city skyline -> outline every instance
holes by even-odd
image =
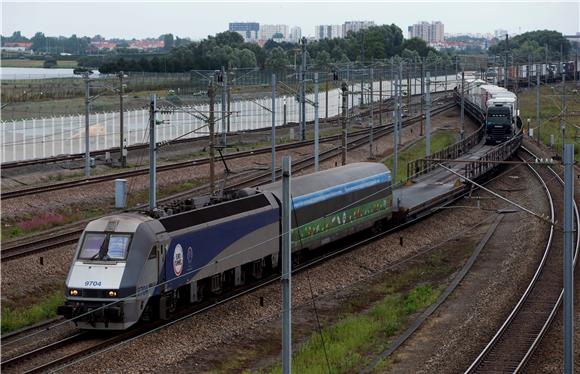
[[[91,36],[98,34],[108,38],[149,38],[168,33],[197,40],[228,30],[229,22],[255,22],[268,25],[281,24],[290,27],[300,27],[304,36],[313,36],[316,25],[342,24],[348,21],[372,21],[377,25],[394,23],[406,34],[407,27],[422,21],[440,20],[445,26],[445,32],[450,34],[473,33],[489,34],[498,29],[504,29],[513,34],[540,29],[552,29],[567,34],[574,34],[579,31],[579,5],[575,2],[520,2],[502,3],[503,12],[494,13],[494,17],[485,19],[486,22],[476,23],[464,15],[477,10],[480,15],[481,4],[488,6],[499,3],[481,3],[477,2],[463,3],[403,3],[395,2],[351,4],[343,3],[246,3],[242,2],[202,3],[138,3],[134,2],[112,3],[58,3],[44,1],[33,3],[2,2],[3,18],[2,35],[11,35],[15,30],[30,38],[36,32],[43,32],[49,36],[69,35],[73,34]],[[143,20],[144,29],[137,27],[127,30],[123,21],[130,14]],[[56,23],[51,20],[50,14],[67,14],[67,23]],[[204,14],[192,28],[191,20],[187,21],[188,14]],[[109,21],[105,27],[96,20],[105,13]],[[526,13],[518,12],[525,4]],[[327,13],[330,5],[334,12]],[[86,20],[85,14],[94,15]]]

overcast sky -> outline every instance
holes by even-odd
[[[420,21],[440,20],[445,24],[445,33],[483,33],[492,32],[496,29],[507,29],[511,34],[540,29],[556,30],[568,34],[574,34],[580,30],[580,2],[532,1],[507,2],[503,1],[419,2],[358,2],[354,1],[346,2],[248,2],[240,1],[218,2],[189,2],[99,1],[51,2],[47,1],[29,2],[3,0],[2,5],[2,35],[9,35],[18,30],[29,37],[39,30],[50,36],[66,35],[91,36],[99,34],[105,37],[135,38],[156,37],[166,33],[198,39],[226,30],[230,21],[254,21],[263,24],[284,24],[301,27],[304,35],[312,35],[314,26],[321,24],[340,24],[348,20],[371,20],[378,24],[397,24],[407,37],[407,26]]]

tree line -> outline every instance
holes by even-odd
[[[197,42],[172,48],[170,52],[162,56],[128,58],[124,57],[104,57],[99,65],[99,72],[104,73],[112,73],[120,71],[175,72],[184,72],[192,70],[212,70],[224,67],[228,69],[237,68],[258,68],[278,71],[300,63],[301,55],[301,47],[298,43],[267,41],[263,47],[253,43],[246,43],[239,33],[225,31]],[[422,40],[417,38],[405,40],[399,27],[393,24],[372,27],[358,32],[351,32],[344,38],[327,39],[306,43],[307,65],[313,65],[319,68],[328,68],[337,63],[359,62],[368,63],[378,60],[388,59],[395,56],[418,61],[422,58],[442,64],[451,64],[451,56],[446,53],[440,53],[430,47]],[[81,61],[81,65],[90,66],[94,61]]]
[[[502,40],[498,43],[490,47],[488,51],[488,55],[495,55],[504,56],[507,49],[508,53],[508,58],[513,59],[513,61],[527,63],[529,58],[536,62],[543,62],[547,59],[549,61],[556,61],[561,58],[566,59],[570,59],[573,52],[578,52],[578,47],[573,51],[573,47],[569,40],[564,37],[560,32],[547,30],[537,30],[518,35],[507,40]]]

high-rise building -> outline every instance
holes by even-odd
[[[234,22],[229,24],[229,32],[236,32],[240,34],[244,39],[244,41],[249,42],[253,42],[258,40],[260,27],[259,23],[253,22]]]
[[[444,26],[442,22],[438,21],[434,21],[431,25],[431,39],[430,43],[442,43],[444,40]]]
[[[314,39],[317,40],[326,39],[339,38],[343,37],[343,29],[342,25],[315,25]]]
[[[302,36],[301,28],[297,26],[290,28],[289,42],[290,41],[294,43],[298,43],[300,40]]]
[[[346,21],[342,26],[342,33],[345,38],[348,34],[348,32],[357,32],[361,30],[366,29],[370,27],[375,25],[373,21]]]
[[[279,24],[277,25],[262,25],[260,28],[260,39],[265,40],[274,39],[275,36],[280,36],[276,34],[280,34],[282,37],[277,39],[288,39],[288,25],[283,25]]]
[[[409,38],[419,38],[423,40],[428,43],[440,43],[444,41],[444,25],[439,21],[435,21],[430,23],[423,21],[408,27],[408,33]]]

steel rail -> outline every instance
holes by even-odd
[[[523,318],[529,317],[519,315],[525,304],[530,301],[530,295],[536,286],[541,285],[538,282],[545,269],[545,266],[549,256],[554,253],[557,249],[552,250],[554,234],[554,223],[550,227],[550,232],[542,258],[532,278],[523,294],[514,307],[506,319],[488,343],[464,373],[486,372],[485,365],[497,365],[498,361],[495,357],[489,358],[496,349],[500,350],[499,346],[500,342],[505,341],[510,327],[518,317]],[[561,301],[562,291],[547,316],[544,314],[546,319],[538,332],[529,332],[534,335],[532,340],[530,334],[523,336],[520,331],[519,337],[527,342],[519,342],[523,344],[529,342],[528,348],[521,357],[512,359],[516,363],[503,371],[517,372],[523,368],[538,344],[550,324]],[[547,194],[550,205],[551,222],[555,222],[556,218],[556,211],[552,194],[545,180],[530,164],[527,165],[538,178]],[[575,202],[574,207],[576,214],[576,224],[580,229],[580,224],[578,208]],[[577,241],[576,252],[574,262],[575,264],[580,244],[580,236],[577,236]],[[552,168],[548,169],[558,177],[560,183],[564,183]],[[528,153],[534,157],[534,154],[522,146],[523,151]],[[538,319],[543,317],[534,312],[534,317]],[[498,371],[496,367],[490,369],[490,371]],[[546,282],[551,281],[547,278]],[[501,351],[497,354],[502,355]]]
[[[60,234],[47,238],[42,238],[27,242],[9,245],[1,250],[0,254],[1,261],[6,262],[21,257],[55,248],[66,245],[73,244],[77,242],[84,228],[78,227],[69,232]],[[241,181],[233,183],[228,186],[229,189],[242,187],[253,183],[258,185],[260,181],[264,181],[271,176],[271,172],[268,171],[257,175],[246,178]],[[369,139],[368,135],[364,134],[356,138],[351,138],[348,142],[347,147],[351,149],[355,149],[368,143]],[[340,154],[341,150],[339,146],[320,153],[320,161],[325,161],[334,157]],[[314,157],[310,156],[294,163],[293,169],[300,170],[313,165],[314,161]],[[381,127],[376,127],[373,132],[374,136],[379,138],[392,132],[392,125],[388,124]],[[455,106],[454,102],[447,105],[437,108],[432,111],[433,115],[439,114],[448,110]],[[404,127],[409,126],[420,120],[421,116],[416,116],[407,119],[403,124]],[[171,196],[164,199],[165,201],[175,199],[175,196]],[[280,173],[281,169],[277,167],[276,174]],[[184,196],[183,191],[178,195]]]
[[[0,199],[4,200],[41,193],[89,185],[122,178],[134,177],[148,174],[150,170],[146,167],[143,168],[96,176],[86,178],[24,188],[8,191],[4,191],[0,193]],[[204,165],[209,163],[209,157],[206,157],[197,159],[184,161],[163,165],[157,167],[157,172],[161,172],[188,167]],[[229,153],[222,156],[226,160],[230,160],[240,158],[249,157],[262,154],[267,154],[271,152],[271,147],[264,147],[252,150]],[[312,145],[315,140],[307,140],[277,145],[276,150],[287,150]],[[323,143],[339,140],[342,135],[338,134],[320,138],[318,142]],[[362,129],[351,132],[350,136],[355,136],[367,134],[370,129]],[[393,124],[388,124],[379,126],[374,129],[379,129]],[[389,110],[385,108],[383,111]]]

